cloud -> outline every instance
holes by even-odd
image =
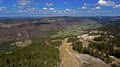
[[[27,8],[26,11],[31,12],[36,12],[38,10],[35,8]]]
[[[85,10],[87,9],[87,6],[83,6],[82,9]]]
[[[23,10],[18,10],[17,12],[21,13],[25,12]]]
[[[92,4],[84,3],[83,6],[94,6]]]
[[[20,8],[26,8],[27,7],[33,3],[33,0],[17,0],[17,4],[14,4],[13,7]]]
[[[83,11],[84,10],[88,9],[88,6],[91,6],[91,4],[84,3],[82,7]]]
[[[2,11],[8,8],[6,7],[0,7],[0,11]]]
[[[99,0],[98,3],[98,5],[103,6],[114,6],[115,4],[115,2],[108,0],[110,1],[106,0]]]
[[[94,8],[96,9],[97,10],[101,9],[102,8],[98,6]]]
[[[118,5],[113,6],[113,8],[120,8],[120,4]]]
[[[58,12],[54,9],[56,8],[47,8],[45,7],[41,9],[46,12],[51,12],[51,11],[55,13],[56,12]]]
[[[52,3],[46,3],[45,5],[49,7],[52,6],[54,6],[54,4]]]
[[[20,5],[24,5],[22,6],[30,4],[32,0],[18,0],[18,4]]]
[[[49,8],[50,11],[54,11],[56,9],[52,8]]]
[[[72,12],[72,9],[70,9],[66,8],[65,11],[66,12]]]
[[[45,7],[42,9],[45,10],[45,11],[49,9]]]
[[[100,10],[102,8],[100,6],[96,6],[96,7],[89,9],[92,10]]]
[[[71,10],[67,8],[64,10],[69,11]]]

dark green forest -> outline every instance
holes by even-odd
[[[30,45],[26,47],[22,48],[21,49],[14,52],[10,54],[1,54],[0,57],[0,61],[1,59],[0,63],[0,67],[57,67],[59,65],[60,61],[61,61],[59,56],[59,52],[58,48],[53,47],[55,46],[48,45],[42,40],[38,40],[40,41],[34,41],[36,42],[32,41],[34,42]],[[58,43],[57,43],[58,45],[60,44]]]

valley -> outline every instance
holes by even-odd
[[[33,18],[25,19],[8,19],[0,20],[0,60],[4,60],[0,62],[0,67],[49,67],[102,67],[119,67],[120,65],[120,61],[119,57],[120,53],[120,39],[119,32],[120,34],[119,20],[117,19],[113,21],[109,22],[109,19],[113,20],[107,16],[105,21],[104,17],[103,16],[104,21],[102,22],[103,21],[98,18],[92,17],[93,18],[87,17],[48,17],[44,18],[37,18],[31,19]],[[106,23],[103,22],[108,22]]]

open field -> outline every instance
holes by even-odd
[[[97,28],[102,27],[102,25],[100,24],[98,24],[94,22],[87,22],[85,23],[81,23],[83,24],[69,26],[66,28],[58,32],[57,33],[57,34],[52,36],[52,38],[56,37],[60,37],[73,36],[79,35],[84,33],[83,29],[84,30],[85,30]],[[83,31],[83,32],[82,33],[82,31]]]

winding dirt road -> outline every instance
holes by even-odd
[[[66,39],[62,40],[62,44],[59,49],[60,51],[60,56],[62,60],[62,61],[59,67],[82,67],[80,63],[76,58],[74,54],[71,52],[73,50],[70,48],[70,44],[72,43],[67,43],[68,38],[64,38]]]

